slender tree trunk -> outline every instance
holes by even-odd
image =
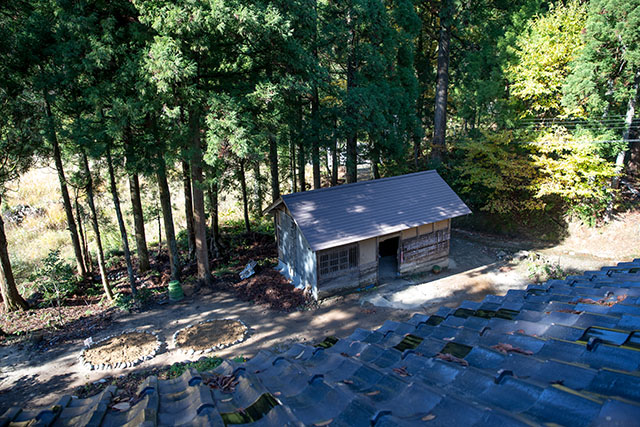
[[[330,178],[332,174],[331,166],[331,161],[330,152],[328,148],[327,149],[322,151],[321,154],[321,163],[323,163],[326,172],[326,176]]]
[[[132,295],[135,299],[137,293],[130,250],[128,242],[128,236],[122,213],[116,184],[115,175],[112,158],[109,150],[107,150],[107,157],[108,169],[110,184],[110,188],[113,200],[116,216],[120,232],[127,269]]]
[[[277,142],[275,134],[270,132],[268,137],[269,141],[269,155],[270,171],[271,191],[272,201],[276,201],[280,196],[280,189],[279,176],[278,161]]]
[[[347,128],[346,145],[346,179],[347,183],[352,183],[357,182],[357,166],[358,162],[357,157],[357,129],[353,124]],[[355,86],[354,78],[355,70],[352,59],[350,59],[348,64],[347,77],[347,92],[351,91]],[[351,102],[348,102],[346,109],[346,116],[353,119],[356,113],[354,108]]]
[[[84,267],[87,273],[92,270],[89,262],[88,249],[87,241],[86,241],[80,209],[79,202],[79,193],[77,189],[75,189],[74,201],[75,215],[77,222],[77,226],[79,237]]]
[[[88,238],[86,231],[85,225],[81,217],[80,205],[77,199],[75,204],[76,212],[76,216],[78,220],[78,229],[81,240],[83,254],[86,270],[88,274],[93,271],[93,268],[91,256],[89,249]]]
[[[245,226],[245,230],[247,234],[251,232],[250,222],[249,218],[248,207],[246,178],[245,169],[245,159],[240,159],[239,178],[242,192],[243,208]]]
[[[158,214],[156,218],[157,223],[158,227],[158,255],[159,257],[162,252],[162,246],[163,242],[162,237],[162,232],[161,217],[160,213],[159,213],[162,208],[161,207],[159,211],[158,209]]]
[[[207,191],[210,207],[211,227],[210,225],[211,231],[210,246],[209,250],[212,258],[218,258],[220,254],[219,235],[218,201],[218,185],[216,181],[210,186],[208,187]]]
[[[290,132],[290,144],[289,142],[290,160],[291,177],[292,187],[292,192],[294,193],[298,191],[297,181],[296,160],[296,156],[295,137],[292,129]]]
[[[312,141],[311,152],[313,183],[313,188],[317,189],[321,188],[320,152],[320,100],[317,82],[312,80],[311,118]],[[319,63],[318,50],[318,0],[312,0],[313,13],[312,44],[312,51],[315,65]]]
[[[182,159],[183,184],[184,188],[185,208],[185,213],[187,230],[188,240],[189,259],[193,260],[195,257],[196,246],[195,242],[194,219],[192,191],[191,171],[188,162]]]
[[[98,255],[98,265],[104,290],[107,297],[110,301],[113,301],[114,297],[106,272],[104,254],[101,239],[96,207],[94,201],[93,182],[87,156],[83,151],[82,156],[82,160],[85,174],[87,199],[89,206],[92,225],[95,236]]]
[[[423,69],[418,71],[418,95],[416,101],[416,117],[418,122],[412,136],[414,145],[413,148],[413,152],[414,168],[416,171],[420,169],[420,159],[422,152],[422,148],[421,144],[422,140],[424,105],[424,78],[420,77],[427,71]],[[418,36],[416,51],[416,56],[420,58],[424,58],[424,49],[425,29],[424,24]],[[416,59],[416,64],[422,64],[423,61]]]
[[[413,146],[414,152],[414,168],[416,171],[420,169],[420,157],[422,148],[421,147],[421,139],[422,139],[420,135],[416,133],[414,133],[412,137],[414,144],[414,148]]]
[[[148,250],[146,240],[144,217],[141,200],[139,178],[137,173],[133,173],[129,175],[129,182],[130,194],[132,205],[132,209],[134,221],[136,245],[138,257],[140,274],[150,270],[150,264]]]
[[[440,160],[444,151],[446,132],[446,116],[449,74],[448,70],[450,53],[449,47],[450,43],[451,15],[451,0],[443,0],[440,15],[440,32],[438,46],[437,73],[437,79],[435,101],[434,129],[432,159]]]
[[[313,90],[313,94],[311,106],[312,124],[312,148],[311,152],[313,175],[313,181],[314,189],[321,189],[320,153],[319,150],[320,142],[319,119],[320,121],[319,113],[320,103],[317,85],[314,85]]]
[[[338,183],[339,164],[338,141],[337,125],[337,121],[338,120],[334,119],[334,133],[332,141],[331,149],[332,167],[331,182],[331,186],[336,186]]]
[[[200,123],[200,113],[195,107],[189,115],[191,138],[191,159],[193,214],[196,256],[198,271],[198,278],[207,284],[211,284],[211,276],[209,262],[207,243],[206,218],[203,191],[204,183],[202,167],[202,153]]]
[[[630,144],[629,155],[628,170],[630,174],[636,177],[640,177],[640,141],[635,141]]]
[[[640,72],[637,72],[634,79],[634,85],[632,94],[628,102],[628,106],[625,118],[625,130],[623,134],[623,140],[627,143],[627,147],[618,153],[616,160],[616,175],[613,179],[612,184],[612,188],[618,188],[620,183],[620,176],[623,172],[626,155],[629,148],[629,143],[635,111],[637,101],[640,96]]]
[[[298,147],[298,179],[299,183],[300,191],[306,191],[306,186],[305,171],[306,163],[305,148],[304,139],[302,133],[302,117],[303,113],[302,108],[302,103],[298,100],[297,108],[296,123],[296,139]]]
[[[372,165],[372,172],[374,179],[380,179],[379,165],[380,161],[380,154],[378,144],[374,141],[372,141],[372,149],[371,153],[372,157],[371,161]]]
[[[347,118],[350,122],[347,127],[346,144],[346,179],[347,183],[352,183],[357,182],[357,166],[358,162],[357,155],[357,129],[355,122],[357,112],[351,94],[357,86],[356,78],[356,74],[358,66],[356,57],[357,39],[355,25],[351,16],[348,16],[348,24],[350,28],[349,54],[347,58],[347,95],[346,114]]]
[[[157,172],[156,172],[159,190],[159,195],[161,207],[170,262],[171,279],[179,282],[181,278],[180,269],[181,271],[178,249],[176,240],[171,203],[171,199],[169,187],[166,174],[166,164],[164,159],[160,153],[157,159]],[[160,246],[161,248],[161,234],[159,234]]]
[[[44,94],[45,107],[48,124],[49,138],[53,148],[53,154],[59,180],[67,222],[68,229],[70,234],[76,260],[78,274],[83,277],[87,276],[81,249],[75,219],[74,221],[73,210],[68,192],[67,183],[62,162],[61,153],[54,121],[47,95]]]
[[[255,191],[255,204],[254,208],[256,216],[260,216],[262,212],[263,201],[262,184],[261,186],[262,178],[260,169],[260,165],[262,161],[262,158],[258,161],[253,163],[254,175],[255,181],[255,185],[254,189]]]
[[[220,244],[221,240],[219,226],[219,204],[218,200],[219,190],[219,186],[217,182],[215,182],[211,185],[212,201],[212,213],[211,211],[212,219],[212,224],[211,226],[213,235],[218,245]]]
[[[346,167],[346,179],[347,183],[352,183],[357,182],[357,133],[354,131],[350,131],[346,139]]]
[[[88,274],[93,272],[93,263],[92,256],[90,250],[87,231],[86,232],[86,227],[83,223],[83,231],[85,236],[85,241],[84,252],[86,259],[85,258],[85,263],[87,267]]]
[[[7,239],[5,233],[3,220],[0,214],[0,289],[5,309],[6,312],[22,309],[28,309],[29,307],[27,303],[18,292],[9,257],[7,246]]]

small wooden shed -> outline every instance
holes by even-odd
[[[342,288],[362,287],[377,284],[381,280],[410,273],[427,271],[437,265],[443,268],[448,266],[451,218],[472,213],[456,194],[434,170],[285,195],[271,205],[265,212],[274,214],[278,247],[279,270],[297,286],[310,289],[315,296],[333,293]]]

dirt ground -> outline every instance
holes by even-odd
[[[245,341],[219,351],[215,355],[227,358],[239,356],[251,357],[263,348],[283,352],[296,342],[318,343],[328,336],[346,337],[357,328],[375,329],[388,320],[406,321],[414,312],[432,313],[441,305],[455,306],[465,299],[480,300],[488,293],[504,294],[509,288],[525,286],[532,282],[531,267],[540,257],[558,264],[568,273],[597,268],[640,256],[640,213],[636,213],[613,230],[572,230],[572,236],[560,245],[552,246],[455,231],[452,236],[450,268],[437,275],[429,274],[398,280],[365,293],[329,298],[321,302],[317,309],[285,313],[275,311],[240,300],[230,293],[203,288],[194,296],[191,289],[185,289],[187,297],[178,303],[156,305],[141,313],[116,313],[109,327],[96,332],[92,339],[96,341],[108,335],[135,328],[157,333],[163,343],[156,357],[133,368],[109,371],[89,371],[81,367],[77,360],[83,346],[82,337],[38,352],[27,340],[22,344],[0,347],[0,408],[16,403],[29,408],[53,404],[62,395],[85,383],[186,360],[190,357],[173,348],[172,335],[187,325],[211,318],[241,319],[248,327],[249,333]]]

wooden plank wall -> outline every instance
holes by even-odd
[[[408,239],[403,239],[401,242],[400,264],[399,269],[401,273],[405,273],[415,271],[424,271],[430,268],[437,263],[443,263],[448,259],[450,238],[450,227],[445,229],[437,230],[429,233]]]

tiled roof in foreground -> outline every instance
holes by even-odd
[[[553,423],[566,426],[637,425],[640,419],[640,260],[606,268],[509,292],[504,296],[488,296],[481,302],[464,302],[458,309],[441,308],[435,316],[415,315],[406,324],[388,321],[375,332],[359,329],[346,339],[327,340],[319,347],[297,344],[283,355],[264,350],[246,363],[225,362],[214,371],[221,384],[232,375],[237,383],[229,394],[206,385],[212,378],[191,370],[175,380],[160,381],[150,376],[140,388],[140,400],[126,412],[107,411],[107,404],[114,391],[112,387],[92,398],[81,400],[63,397],[53,410],[21,412],[18,408],[9,409],[0,419],[0,426],[37,419],[41,425],[223,425],[228,424],[279,425],[394,426],[398,425],[507,426]]]

